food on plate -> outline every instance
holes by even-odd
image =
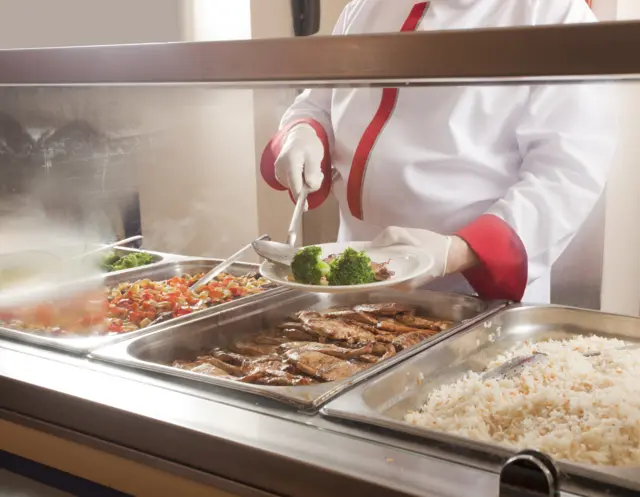
[[[480,441],[501,444],[516,449],[537,449],[556,458],[586,464],[616,466],[639,466],[640,456],[640,349],[619,350],[626,345],[622,340],[579,336],[565,341],[552,340],[535,343],[526,342],[510,350],[489,365],[489,370],[515,357],[540,352],[548,355],[548,360],[525,367],[521,376],[482,380],[481,374],[470,372],[457,382],[443,386],[431,392],[422,408],[405,416],[407,422],[426,428],[446,432]],[[603,352],[591,357],[583,355],[589,352]]]
[[[330,270],[330,266],[322,259],[321,252],[321,248],[316,246],[306,247],[297,252],[292,261],[291,266],[292,273],[295,281],[303,284],[320,285],[326,282],[326,277]]]
[[[387,280],[394,276],[393,272],[388,269],[388,262],[374,264],[365,252],[359,252],[349,247],[340,254],[329,256],[323,260],[321,247],[315,246],[302,248],[294,257],[291,266],[294,281],[304,284],[313,285],[348,286],[365,284]]]
[[[349,307],[334,308],[322,311],[306,310],[298,312],[287,321],[267,330],[235,337],[230,345],[211,350],[194,359],[173,361],[173,367],[201,374],[248,383],[276,386],[298,386],[342,380],[421,342],[450,327],[454,323],[417,316],[417,307],[394,303],[380,303]],[[401,329],[390,331],[384,330],[383,323],[395,323],[399,324],[411,318],[415,318],[415,328],[402,324]]]
[[[330,270],[326,277],[329,285],[334,286],[346,286],[373,283],[376,279],[372,266],[372,262],[365,252],[360,252],[348,247],[341,254],[329,257],[329,261]]]
[[[118,271],[143,266],[153,263],[153,257],[151,254],[144,252],[134,252],[123,255],[119,255],[114,252],[111,252],[103,257],[101,264],[102,269],[108,272]]]
[[[222,273],[213,281],[194,292],[188,288],[203,277],[205,273],[177,276],[167,280],[155,281],[146,279],[133,282],[122,283],[115,287],[104,290],[103,294],[95,295],[70,302],[47,302],[31,308],[6,310],[0,313],[0,326],[13,329],[55,336],[101,335],[126,333],[147,327],[160,315],[174,318],[189,314],[239,298],[259,293],[271,287],[271,283],[258,275],[252,274],[237,276]]]

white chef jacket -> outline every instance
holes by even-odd
[[[549,302],[551,265],[562,253],[601,195],[615,149],[616,104],[614,90],[604,85],[584,84],[580,85],[461,86],[412,88],[310,89],[301,94],[283,117],[280,132],[266,148],[261,165],[264,178],[273,188],[284,189],[274,177],[274,163],[288,129],[302,122],[312,125],[325,145],[325,184],[308,199],[311,209],[322,203],[332,189],[340,204],[339,241],[371,240],[386,226],[403,226],[462,236],[478,256],[482,264],[462,275],[447,276],[433,285],[438,289],[477,292],[481,297]],[[595,18],[584,0],[434,0],[426,3],[409,0],[354,0],[346,6],[335,28],[334,35],[592,22]],[[339,174],[331,186],[329,170],[332,164]]]

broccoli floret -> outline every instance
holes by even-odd
[[[375,281],[375,275],[371,266],[371,259],[363,252],[359,252],[351,248],[347,248],[344,252],[334,259],[330,264],[330,272],[327,276],[328,284],[334,286],[367,284]]]
[[[301,250],[295,255],[291,264],[292,273],[296,282],[304,284],[319,285],[323,284],[323,279],[329,272],[330,268],[328,264],[321,259],[321,248],[316,246],[310,246]]]
[[[111,271],[111,266],[117,262],[120,258],[115,252],[112,252],[105,255],[100,264],[103,270],[107,271]]]
[[[117,271],[147,265],[153,263],[153,255],[144,252],[139,253],[131,253],[121,257],[116,255],[108,258],[103,261],[103,267],[107,272]]]

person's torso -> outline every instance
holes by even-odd
[[[390,115],[370,150],[363,177],[360,198],[363,222],[379,226],[397,225],[448,232],[453,232],[483,213],[517,181],[521,159],[515,136],[515,128],[529,96],[529,86],[456,86],[452,87],[404,88],[399,90]],[[333,92],[331,113],[336,143],[331,157],[341,178],[336,187],[336,193],[342,205],[346,205],[346,187],[356,150],[381,105],[383,88],[367,89],[338,89]],[[506,26],[531,23],[529,1],[479,0],[435,0],[430,2],[416,30],[423,31]],[[404,0],[370,0],[355,3],[345,34],[399,32],[417,2]]]
[[[339,239],[344,240],[371,240],[385,227],[393,225],[431,230],[446,234],[455,232],[484,213],[517,182],[522,159],[516,137],[518,123],[528,101],[530,86],[461,86],[400,89],[392,103],[392,109],[369,148],[359,188],[348,184],[356,150],[362,155],[363,136],[371,131],[371,124],[380,110],[384,89],[338,89],[333,92],[331,112],[335,142],[332,154],[333,164],[340,174],[334,185],[334,192],[340,204],[341,218]],[[536,24],[536,12],[541,0],[434,0],[429,2],[417,26],[416,31],[429,31],[511,26]],[[360,0],[353,3],[346,24],[346,34],[399,32],[418,2],[410,0]],[[548,300],[548,278],[543,278],[542,287],[534,292],[533,301]],[[358,204],[361,216],[353,217],[353,207]]]

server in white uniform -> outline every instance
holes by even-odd
[[[275,189],[288,190],[295,199],[305,182],[315,192],[309,196],[309,208],[318,207],[333,190],[340,204],[339,241],[373,240],[379,245],[402,243],[422,246],[435,256],[436,268],[412,284],[457,291],[474,291],[482,297],[549,302],[551,268],[600,197],[615,150],[616,104],[614,90],[602,85],[565,85],[360,89],[312,89],[301,94],[283,117],[280,131],[266,147],[261,166],[264,179]],[[405,0],[354,0],[347,5],[335,28],[334,35],[592,22],[596,19],[584,0],[434,0],[428,3]],[[339,174],[332,184],[330,171],[332,164]]]

